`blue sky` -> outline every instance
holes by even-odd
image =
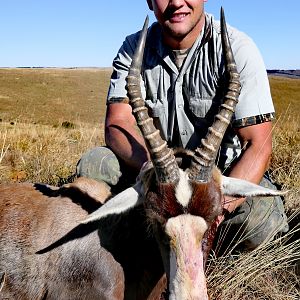
[[[152,22],[155,20],[152,12],[148,10],[146,0],[113,0],[109,1],[101,0],[0,0],[0,67],[40,67],[109,67],[125,36],[140,29],[147,14]],[[212,13],[218,18],[220,7],[224,6],[227,22],[231,25],[245,32],[253,38],[262,53],[267,69],[300,69],[300,0],[273,1],[269,0],[254,0],[250,1],[236,0],[209,0],[205,5],[206,11]]]

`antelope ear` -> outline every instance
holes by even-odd
[[[92,222],[97,221],[109,215],[116,214],[121,214],[143,203],[142,190],[142,184],[139,180],[134,186],[129,188],[118,194],[114,197],[109,200],[97,210],[91,214],[84,220],[79,223],[86,224]]]
[[[244,180],[230,177],[222,176],[222,179],[221,188],[224,195],[232,196],[237,197],[261,196],[278,196],[283,195],[288,192],[286,191],[282,191],[274,190],[260,186]]]

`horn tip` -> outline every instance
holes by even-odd
[[[220,16],[221,22],[225,22],[225,15],[223,7],[221,5]]]
[[[149,16],[147,14],[145,19],[143,28],[148,27],[149,20]]]

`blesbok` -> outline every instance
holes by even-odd
[[[148,21],[145,22],[132,62],[127,80],[128,96],[138,125],[144,137],[151,156],[151,167],[141,172],[139,179],[135,185],[112,197],[106,185],[82,178],[75,182],[59,188],[36,184],[1,184],[0,189],[0,270],[1,286],[0,298],[17,299],[154,299],[201,300],[208,299],[205,275],[205,263],[216,229],[216,221],[223,212],[223,195],[245,196],[266,195],[278,195],[282,192],[270,190],[248,182],[223,176],[215,165],[215,160],[221,141],[233,114],[238,98],[240,87],[239,78],[228,38],[223,10],[221,16],[222,40],[223,55],[228,82],[223,102],[214,122],[196,151],[182,150],[178,152],[169,149],[154,126],[142,99],[140,85],[140,75]]]

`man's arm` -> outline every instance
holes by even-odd
[[[132,114],[132,110],[129,104],[125,103],[111,103],[113,104],[108,104],[107,108],[105,126],[105,139],[106,143],[118,157],[125,161],[128,166],[131,167],[138,172],[142,166],[145,161],[149,160],[149,155],[143,138],[140,131],[137,126],[134,118]]]
[[[272,122],[267,122],[258,124],[237,129],[236,131],[244,150],[236,163],[232,167],[228,175],[228,176],[247,180],[254,183],[259,184],[263,176],[269,165],[272,151]],[[225,200],[225,204],[224,208],[231,212],[237,207],[245,201],[245,198],[234,199],[226,196]]]

